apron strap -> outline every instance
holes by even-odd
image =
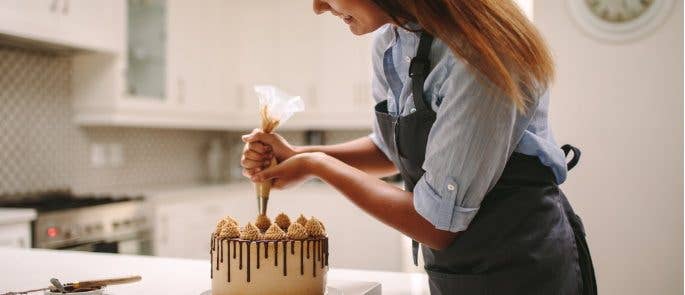
[[[423,86],[427,76],[430,71],[430,51],[433,40],[434,37],[424,31],[421,34],[416,56],[411,59],[409,70],[409,76],[412,80],[412,92],[414,104],[416,111],[422,111],[426,110],[433,112],[432,108],[426,104],[424,97]],[[412,240],[412,254],[414,265],[418,266],[418,256],[419,244],[416,240]]]
[[[425,32],[422,32],[420,38],[418,49],[415,57],[411,59],[409,70],[409,76],[412,80],[412,92],[414,104],[417,111],[426,110],[433,111],[426,103],[424,98],[423,87],[426,78],[430,71],[430,51],[433,39],[431,35]]]
[[[577,148],[569,144],[566,144],[561,147],[566,157],[570,153],[568,152],[573,151],[573,156],[569,162],[567,164],[567,170],[570,170],[569,171],[575,167],[578,163],[581,155],[581,151]]]

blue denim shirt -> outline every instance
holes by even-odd
[[[548,123],[549,93],[545,92],[536,98],[525,113],[518,112],[514,104],[507,100],[505,94],[483,84],[461,59],[455,57],[449,48],[436,37],[431,50],[431,71],[424,84],[425,97],[438,116],[429,134],[423,168],[426,172],[414,188],[414,205],[417,212],[439,229],[455,232],[465,230],[478,211],[484,197],[494,186],[501,175],[509,157],[514,151],[528,155],[537,156],[543,164],[551,168],[559,184],[565,180],[567,171],[563,151],[557,146]],[[415,55],[420,35],[392,25],[386,25],[375,33],[373,48],[373,69],[372,94],[376,102],[388,99],[388,110],[392,116],[406,115],[413,111],[414,106],[411,91],[411,81],[408,75],[410,60]],[[376,122],[370,139],[394,162],[398,163],[397,155],[390,154],[386,146],[393,143],[384,143]]]

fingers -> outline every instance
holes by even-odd
[[[282,165],[277,165],[272,167],[265,169],[262,171],[255,174],[251,177],[251,180],[255,182],[260,182],[274,178],[278,178],[280,174]]]
[[[250,150],[257,153],[262,154],[269,152],[272,150],[271,146],[265,144],[261,142],[247,142],[244,151]]]
[[[267,152],[265,153],[258,153],[252,150],[248,149],[243,153],[243,157],[250,160],[259,161],[270,161],[273,156],[272,154]]]
[[[250,134],[244,135],[240,138],[246,143],[260,141],[264,142],[265,141],[269,141],[270,137],[260,129],[254,129]]]
[[[241,166],[244,168],[251,169],[260,168],[264,168],[269,166],[271,162],[271,160],[253,160],[243,156],[241,159]]]

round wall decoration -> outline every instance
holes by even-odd
[[[661,25],[673,8],[674,0],[567,0],[570,12],[582,30],[596,38],[608,41],[620,42],[633,40],[642,37],[651,32],[660,25]]]

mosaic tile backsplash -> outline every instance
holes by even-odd
[[[203,178],[204,149],[211,137],[222,135],[212,132],[119,128],[81,128],[72,123],[72,112],[70,96],[70,58],[49,53],[4,47],[0,47],[0,194],[4,194],[39,191],[58,188],[69,188],[84,192],[128,185],[160,184],[197,181]],[[125,162],[118,167],[92,167],[90,159],[91,143],[121,144]]]
[[[0,46],[0,195],[68,188],[78,192],[106,192],[108,188],[202,182],[206,177],[206,154],[209,143],[213,138],[221,138],[226,151],[227,165],[236,165],[236,152],[240,147],[239,136],[246,132],[226,132],[104,127],[79,127],[72,122],[73,115],[70,94],[70,78],[71,64],[70,57],[46,52]],[[94,167],[91,162],[91,149],[93,144],[121,144],[124,162],[118,167]],[[323,134],[326,143],[337,143],[368,135],[368,130],[331,131]],[[289,131],[281,134],[294,145],[307,143],[305,132]]]

